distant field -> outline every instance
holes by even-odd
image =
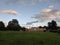
[[[44,32],[22,32],[14,31],[16,32],[12,31],[13,32],[9,31],[0,31],[0,45],[60,45],[60,34],[56,33]]]

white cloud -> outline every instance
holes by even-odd
[[[16,11],[12,10],[0,10],[0,12],[4,13],[9,14],[17,15],[18,13]]]
[[[46,9],[48,8],[44,9],[43,8],[42,12],[47,13],[51,11],[53,9],[48,9],[50,8]]]
[[[54,8],[55,6],[54,5],[50,5],[49,8]]]
[[[53,8],[47,8],[43,9],[40,13],[33,16],[33,18],[40,20],[41,22],[50,20],[54,20],[53,19],[59,22],[60,22],[60,12],[57,8],[56,10],[53,6]],[[49,6],[48,5],[48,7],[49,7]]]

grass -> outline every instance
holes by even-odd
[[[14,31],[16,32],[12,31],[13,32],[9,31],[0,31],[0,45],[60,45],[60,34],[56,33],[44,32],[22,32]]]

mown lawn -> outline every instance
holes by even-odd
[[[45,32],[24,32],[12,31],[0,31],[0,45],[60,45],[60,34],[58,33]]]

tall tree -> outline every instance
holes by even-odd
[[[8,24],[7,29],[10,30],[18,31],[21,30],[21,26],[19,24],[17,19],[12,19],[12,21],[9,21]]]
[[[5,26],[3,22],[1,20],[0,22],[0,30],[5,30]]]
[[[24,27],[20,28],[23,30],[21,31],[26,31],[26,28]]]
[[[57,29],[57,25],[56,21],[52,20],[51,22],[48,22],[48,30],[52,31],[56,31]]]
[[[18,24],[18,20],[16,19],[12,19],[12,21],[14,24]]]
[[[52,29],[56,29],[57,28],[57,24],[56,21],[52,20],[51,24],[52,22]]]

